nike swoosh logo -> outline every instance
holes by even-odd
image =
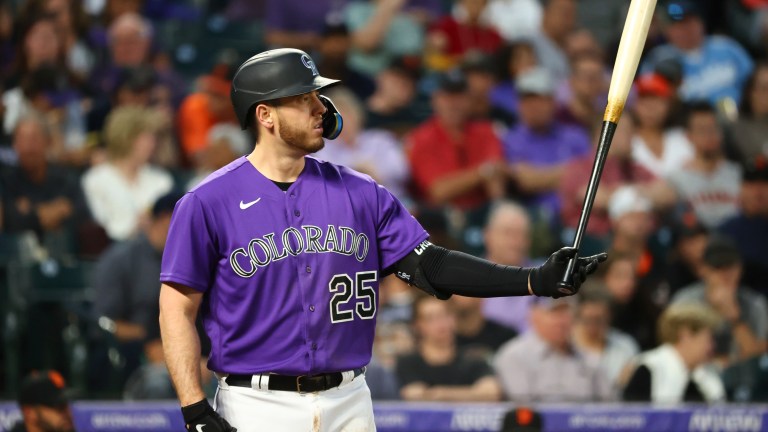
[[[241,200],[239,204],[240,209],[243,210],[247,209],[260,201],[261,198],[257,198],[256,200],[246,203],[245,203]]]
[[[200,424],[196,426],[196,431],[199,432],[203,432],[203,427],[207,425],[205,424]]]

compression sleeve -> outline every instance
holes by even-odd
[[[398,278],[430,294],[442,299],[447,299],[453,294],[470,297],[501,297],[530,295],[528,287],[529,268],[501,265],[464,253],[447,249],[424,242],[395,265],[395,273]]]

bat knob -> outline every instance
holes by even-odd
[[[575,294],[575,291],[572,283],[562,281],[557,283],[557,290],[561,293],[565,295],[571,295]]]

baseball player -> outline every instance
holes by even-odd
[[[389,192],[367,176],[344,167],[317,160],[310,156],[341,131],[342,119],[330,100],[317,92],[339,81],[323,78],[309,55],[296,49],[277,49],[258,54],[240,66],[233,79],[231,98],[242,128],[252,128],[258,136],[253,152],[216,171],[177,203],[163,256],[160,323],[166,361],[178,395],[187,429],[198,432],[231,431],[375,431],[372,404],[364,373],[371,356],[380,278],[391,273],[412,285],[444,300],[454,294],[478,297],[538,295],[557,297],[576,293],[555,288],[575,250],[565,247],[551,256],[546,263],[533,269],[504,266],[430,244],[426,231]],[[200,383],[199,342],[194,323],[199,311],[212,345],[208,365],[219,380],[213,408],[206,399]],[[573,275],[575,290],[606,256],[579,258]]]

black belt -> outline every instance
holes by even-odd
[[[339,386],[343,380],[343,376],[341,372],[337,372],[307,376],[309,375],[292,376],[273,374],[268,374],[268,390],[289,391],[303,393],[309,393],[323,391]],[[254,375],[245,375],[231,374],[226,377],[224,381],[230,386],[247,387],[251,389]],[[355,378],[365,372],[365,368],[353,369]],[[256,375],[256,380],[259,381],[260,375]]]

